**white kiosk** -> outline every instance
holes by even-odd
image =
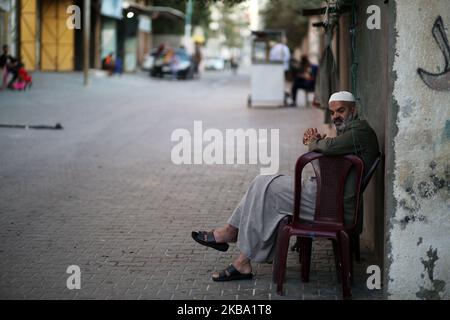
[[[261,31],[252,31],[252,54],[251,77],[251,92],[248,98],[247,105],[249,108],[256,105],[263,106],[287,106],[287,98],[285,92],[285,83],[283,62],[279,62],[269,61],[270,46],[270,42],[280,42],[285,32],[281,30],[263,30]]]

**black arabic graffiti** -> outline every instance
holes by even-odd
[[[421,78],[429,88],[439,91],[450,91],[450,48],[446,34],[442,18],[441,16],[438,16],[436,20],[432,29],[432,33],[434,38],[438,44],[444,56],[445,62],[445,66],[443,72],[437,74],[428,72],[421,68],[417,70]]]

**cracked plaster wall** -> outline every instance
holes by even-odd
[[[421,68],[431,73],[443,73],[445,66],[444,55],[432,33],[432,28],[437,18],[441,15],[445,28],[446,37],[450,39],[450,1],[444,0],[396,0],[395,5],[396,15],[393,23],[395,40],[392,71],[393,76],[392,111],[391,123],[392,141],[387,141],[392,154],[387,165],[392,174],[391,185],[387,190],[392,189],[391,202],[387,204],[386,252],[387,290],[388,297],[392,299],[450,299],[450,95],[450,82],[448,91],[439,91],[429,88],[419,76],[417,69]]]

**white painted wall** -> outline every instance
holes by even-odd
[[[444,68],[443,54],[431,33],[436,18],[441,14],[450,41],[450,1],[446,0],[417,0],[397,0],[395,28],[397,35],[393,68],[397,78],[394,83],[393,94],[394,102],[398,104],[397,124],[398,132],[394,141],[385,141],[394,151],[395,155],[393,188],[396,202],[390,218],[391,228],[386,230],[388,247],[388,276],[387,293],[391,299],[450,299],[450,198],[449,194],[450,172],[450,90],[442,92],[430,89],[418,75],[417,69],[422,68],[430,72],[442,72]]]

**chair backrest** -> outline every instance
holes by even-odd
[[[355,155],[335,156],[326,156],[322,154],[314,152],[310,152],[301,156],[297,161],[295,173],[295,190],[293,223],[299,222],[301,194],[302,180],[302,173],[305,166],[314,161],[313,166],[316,176],[317,187],[316,202],[314,221],[324,224],[344,226],[345,222],[344,217],[344,191],[346,180],[353,167],[355,174],[355,208],[359,207],[359,202],[364,165],[362,160]],[[358,210],[355,209],[355,214],[354,225],[347,227],[353,228],[358,221]]]
[[[381,161],[381,152],[379,152],[377,157],[373,163],[371,167],[364,178],[363,179],[361,189],[362,194],[365,190],[372,177],[376,170],[378,166]]]

